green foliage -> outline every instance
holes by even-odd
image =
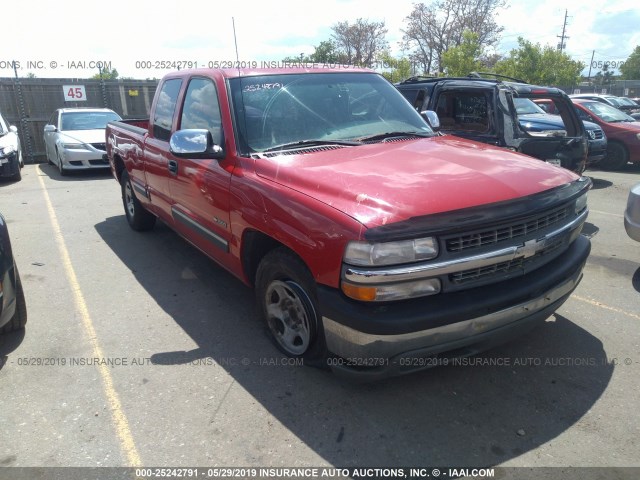
[[[411,63],[408,58],[395,58],[387,51],[385,51],[380,54],[379,60],[386,69],[382,73],[383,76],[393,83],[402,81],[412,76]]]
[[[619,67],[622,74],[622,79],[627,80],[640,80],[640,46],[636,46],[636,47],[630,56],[628,57],[623,66]]]
[[[102,68],[100,73],[96,74],[89,78],[99,80],[101,79],[106,80],[111,80],[118,79],[119,75],[116,69],[114,68],[110,70],[106,68]]]
[[[584,63],[572,60],[568,55],[550,46],[542,46],[518,37],[519,48],[512,50],[507,58],[497,63],[495,69],[496,73],[522,79],[531,83],[549,86],[565,86],[574,85],[579,82],[580,74],[585,67]]]
[[[322,41],[319,45],[314,47],[315,52],[310,55],[305,55],[302,53],[298,57],[291,56],[283,58],[283,62],[296,63],[310,63],[337,64],[348,63],[346,57],[338,51],[335,43],[330,40]]]
[[[481,70],[481,64],[480,59],[483,49],[479,42],[479,35],[467,30],[463,34],[463,39],[460,45],[450,48],[442,54],[442,60],[441,64],[442,68],[448,76],[466,76],[471,72]]]

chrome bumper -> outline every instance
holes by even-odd
[[[425,354],[432,355],[472,344],[480,337],[484,339],[492,332],[516,324],[521,320],[530,319],[552,306],[557,309],[579,283],[582,277],[582,268],[579,268],[572,277],[532,300],[483,316],[426,330],[396,335],[383,335],[369,334],[355,330],[326,317],[322,317],[327,347],[330,352],[341,358],[361,361],[360,363],[369,364],[371,359],[380,359],[389,360],[415,351],[426,350]]]

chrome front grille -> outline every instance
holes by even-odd
[[[505,224],[472,232],[467,232],[453,236],[448,236],[444,238],[447,252],[460,252],[496,244],[520,237],[524,237],[556,224],[567,218],[571,211],[572,206],[563,206],[554,210],[526,218],[509,224]]]
[[[507,261],[484,267],[470,269],[454,273],[449,276],[451,283],[458,286],[469,283],[487,280],[491,279],[496,276],[511,276],[524,273],[526,269],[534,267],[538,264],[545,263],[543,257],[551,253],[556,251],[566,244],[569,235],[566,235],[554,238],[532,257],[520,257]]]

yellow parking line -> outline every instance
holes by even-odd
[[[66,275],[72,290],[76,307],[80,315],[85,332],[90,342],[93,352],[92,357],[104,358],[90,315],[75,272],[54,210],[42,176],[38,176],[39,181],[44,195],[55,239]],[[134,467],[143,465],[134,442],[129,424],[123,409],[118,395],[114,387],[113,382],[109,369],[106,365],[100,365],[98,369],[102,380],[104,390],[110,409],[114,426],[120,441],[121,447],[129,465]]]
[[[590,213],[594,213],[612,216],[618,217],[620,218],[624,218],[624,215],[622,214],[608,212],[597,210],[589,209]]]
[[[571,298],[602,308],[608,310],[618,313],[640,320],[640,316],[614,307],[609,306],[600,302],[590,299],[579,296],[574,294]]]

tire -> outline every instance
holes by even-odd
[[[293,358],[303,358],[308,365],[326,367],[327,352],[318,309],[315,282],[307,267],[297,256],[283,246],[268,253],[259,264],[255,279],[256,297],[261,315],[265,323],[269,335],[279,350],[286,355]]]
[[[624,167],[628,163],[629,155],[627,148],[621,142],[610,141],[607,146],[607,156],[600,162],[599,166],[606,170],[618,170]]]
[[[64,167],[63,164],[62,160],[57,150],[56,149],[56,154],[58,161],[58,168],[61,176],[66,176],[68,172]]]
[[[150,230],[154,227],[156,220],[156,216],[146,210],[135,196],[131,182],[127,171],[123,170],[121,177],[121,185],[123,205],[128,223],[133,230],[140,231],[145,231]]]
[[[16,271],[16,309],[14,315],[10,321],[0,329],[0,334],[3,334],[15,331],[24,328],[27,322],[27,314],[26,303],[22,285],[17,268]]]
[[[12,176],[11,179],[14,181],[20,181],[22,177],[20,167],[18,167],[18,169],[17,173]]]

